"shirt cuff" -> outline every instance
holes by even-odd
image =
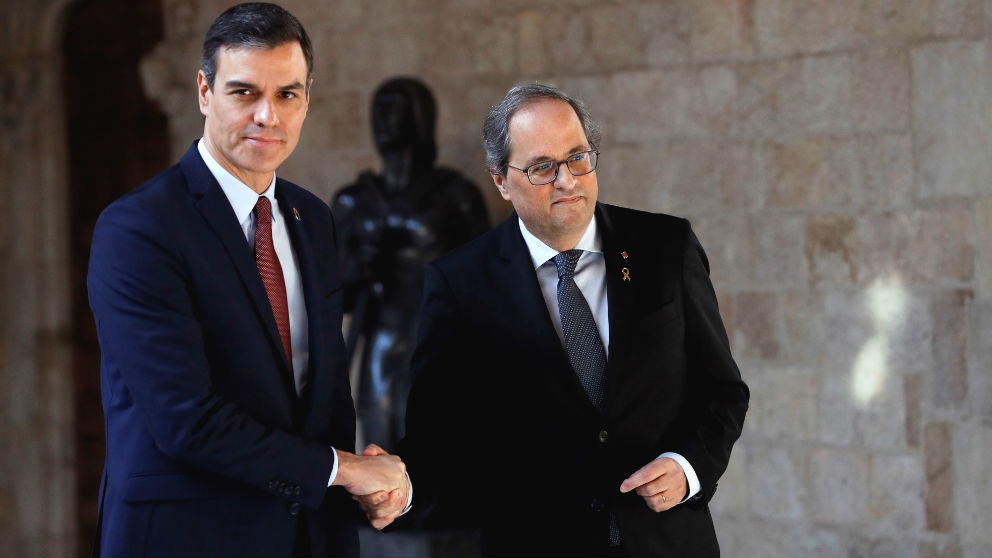
[[[409,512],[412,507],[413,493],[413,489],[412,482],[408,473],[405,473],[408,481],[409,490],[408,497],[408,501],[406,506],[403,511],[399,514],[400,516],[404,515]]]
[[[678,453],[670,452],[665,452],[658,457],[660,458],[670,458],[676,461],[682,468],[688,482],[688,492],[683,502],[697,495],[701,489],[698,478],[694,470],[687,460]]]
[[[334,447],[332,445],[331,450],[334,458],[334,462],[327,485],[329,488],[336,479],[338,472],[338,466],[339,464],[338,455]]]

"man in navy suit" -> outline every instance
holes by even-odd
[[[490,555],[624,556],[629,555],[718,555],[719,549],[708,506],[743,424],[750,394],[733,359],[709,277],[707,258],[686,220],[598,203],[599,134],[581,102],[554,88],[534,84],[513,88],[489,114],[483,132],[489,168],[499,193],[514,206],[515,213],[497,228],[431,264],[427,272],[418,346],[413,358],[414,383],[408,405],[406,437],[398,449],[417,482],[413,512],[428,524],[482,526],[483,551]]]
[[[402,461],[373,447],[355,456],[355,420],[341,331],[342,294],[336,259],[334,226],[329,207],[311,193],[274,175],[296,145],[308,108],[313,56],[309,38],[296,18],[274,4],[253,3],[234,6],[219,16],[208,31],[197,84],[205,131],[178,163],[109,206],[100,216],[94,232],[87,283],[102,352],[101,380],[108,450],[100,497],[100,527],[97,550],[100,555],[234,555],[243,556],[358,555],[356,494],[368,508],[383,500],[405,502],[409,487]]]

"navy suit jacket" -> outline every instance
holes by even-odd
[[[101,381],[107,444],[98,550],[101,555],[236,555],[289,556],[300,520],[307,523],[314,554],[357,555],[357,509],[342,488],[326,488],[334,460],[330,447],[354,451],[355,421],[341,333],[342,305],[332,216],[325,202],[288,181],[277,179],[276,197],[287,225],[300,270],[309,326],[308,385],[298,397],[255,258],[226,196],[202,160],[194,143],[180,162],[105,208],[95,227],[87,283],[101,348]]]
[[[731,355],[702,248],[685,219],[599,204],[596,210],[605,262],[610,334],[607,401],[602,412],[590,402],[572,369],[547,309],[529,253],[514,215],[494,230],[432,264],[427,273],[418,347],[413,358],[414,383],[408,406],[407,434],[399,450],[416,485],[414,510],[426,524],[482,526],[484,552],[495,555],[603,555],[608,543],[608,515],[614,513],[630,555],[717,555],[719,551],[708,505],[742,428],[750,394]],[[667,450],[682,454],[692,465],[702,485],[700,496],[661,513],[652,512],[640,496],[618,492],[622,480]]]

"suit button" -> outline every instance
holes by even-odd
[[[609,435],[608,431],[604,430],[601,430],[598,435],[598,439],[600,443],[605,443],[608,441]]]
[[[289,514],[292,516],[297,516],[299,513],[300,504],[296,502],[292,502],[294,503],[289,504],[288,509]]]
[[[275,490],[276,486],[276,481],[272,480],[270,480],[267,485],[269,490]]]
[[[595,497],[590,503],[590,507],[593,512],[601,512],[603,509],[603,505],[601,500]]]
[[[301,487],[299,486],[295,486],[294,489],[294,494],[297,496],[301,495]]]

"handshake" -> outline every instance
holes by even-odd
[[[381,530],[404,512],[407,507],[411,488],[405,465],[398,456],[390,454],[375,444],[369,444],[359,456],[345,451],[338,451],[338,473],[332,485],[343,486],[360,505],[374,528]]]

